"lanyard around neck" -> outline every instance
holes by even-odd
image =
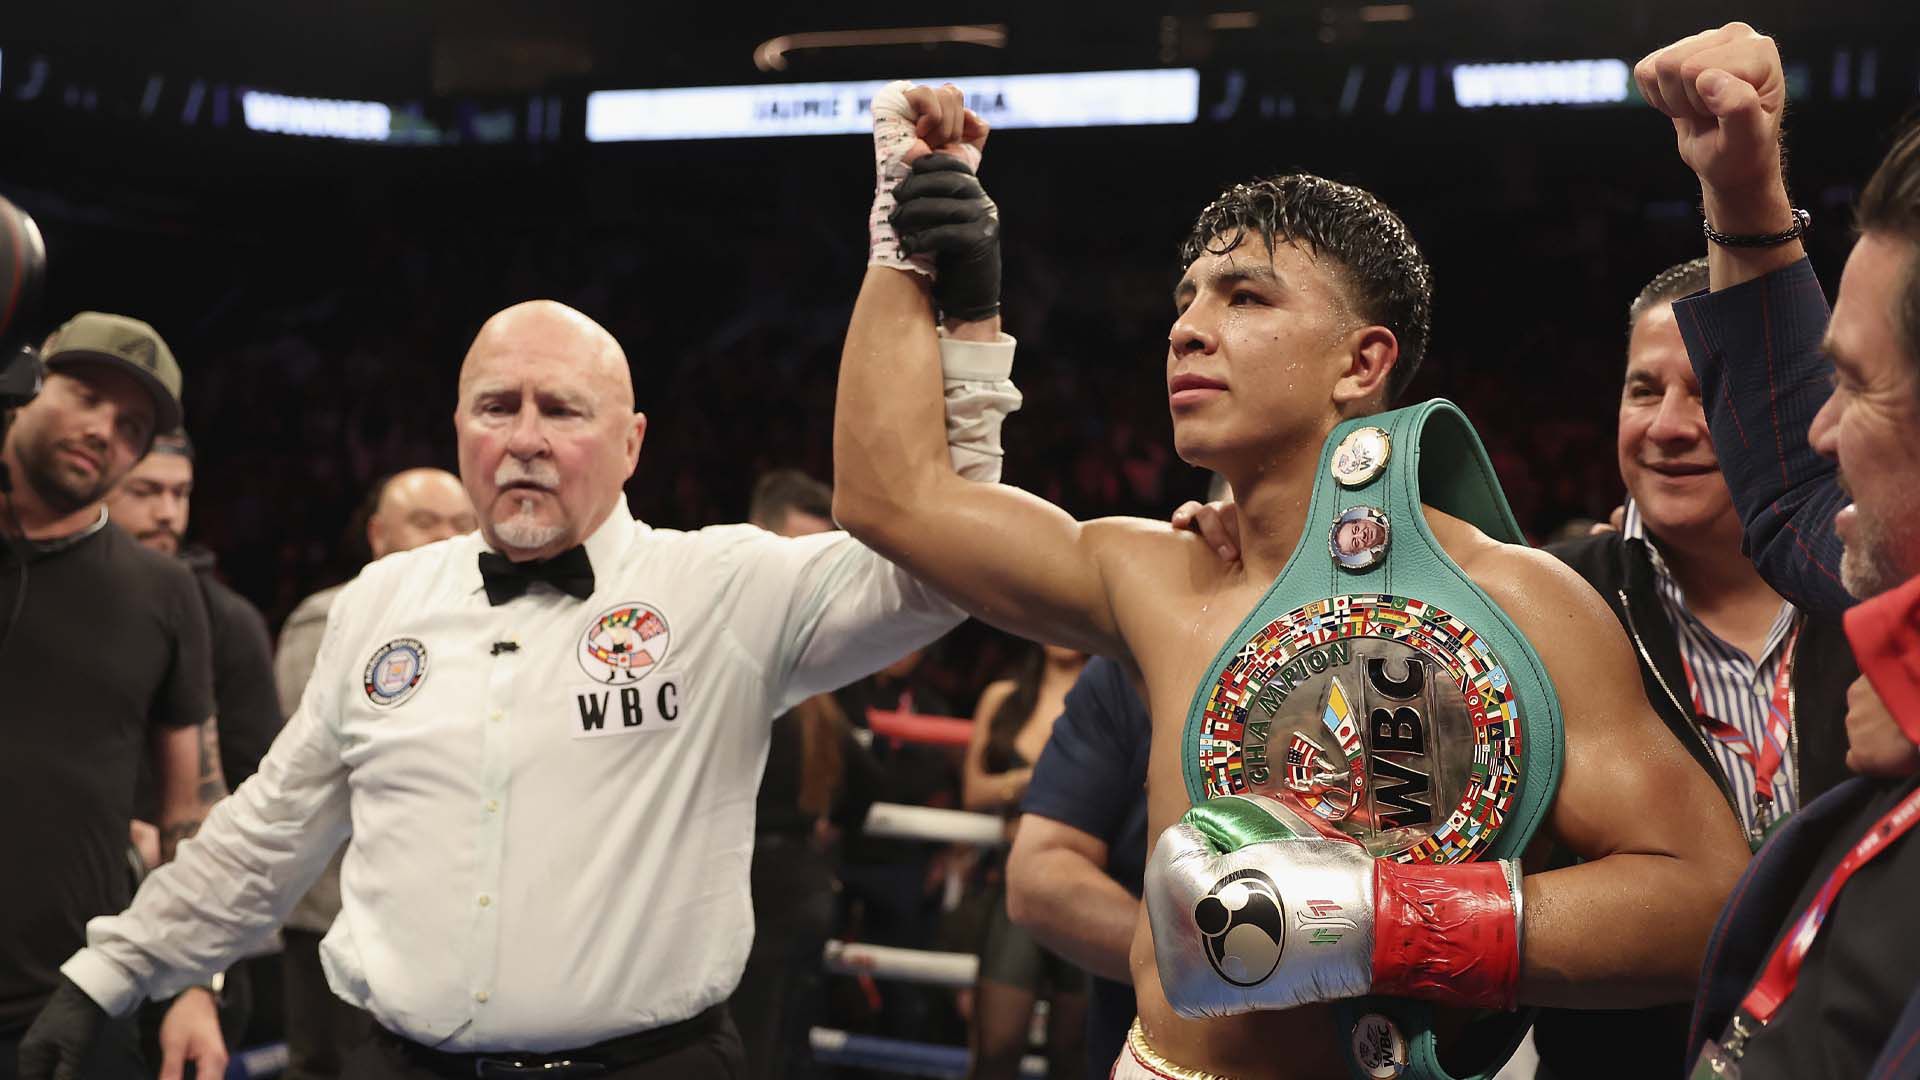
[[[1920,820],[1920,789],[1916,789],[1873,825],[1846,854],[1816,896],[1769,957],[1762,975],[1741,1003],[1742,1010],[1762,1024],[1769,1022],[1794,990],[1803,960],[1812,946],[1841,889],[1859,869],[1885,851]]]
[[[1782,647],[1763,729],[1763,747],[1756,752],[1749,737],[1735,725],[1709,714],[1704,707],[1698,679],[1686,657],[1685,649],[1680,649],[1680,659],[1690,692],[1694,712],[1705,732],[1726,746],[1753,769],[1757,826],[1763,831],[1770,822],[1775,801],[1773,779],[1781,764],[1791,737],[1791,682],[1795,649],[1804,622],[1794,628]]]

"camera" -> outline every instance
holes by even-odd
[[[44,283],[46,262],[44,241],[32,217],[5,198],[0,196],[0,432],[4,432],[6,412],[28,403],[39,391],[43,371],[36,349],[22,339],[36,314]]]

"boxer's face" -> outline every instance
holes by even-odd
[[[193,462],[181,454],[161,451],[150,453],[134,467],[107,498],[111,519],[142,544],[165,555],[177,555],[188,522],[193,481]]]
[[[1711,441],[1697,383],[1670,302],[1651,305],[1634,326],[1629,339],[1627,372],[1618,411],[1617,456],[1622,480],[1639,507],[1649,531],[1666,544],[1693,549],[1708,541],[1736,557],[1742,530]]]
[[[1899,331],[1898,310],[1914,266],[1915,244],[1903,238],[1868,233],[1859,241],[1846,266],[1824,345],[1836,368],[1836,390],[1812,423],[1812,448],[1835,462],[1853,503],[1840,511],[1834,526],[1844,546],[1841,580],[1850,593],[1864,598],[1889,590],[1920,574],[1920,440],[1920,361]]]
[[[103,366],[73,365],[47,374],[41,393],[18,411],[7,442],[19,463],[26,482],[47,506],[61,515],[71,514],[98,503],[148,450],[155,422],[152,399],[132,376]]]
[[[635,467],[644,431],[644,417],[632,411],[631,385],[623,356],[609,335],[578,313],[546,301],[510,307],[484,326],[463,366],[457,424],[462,479],[487,541],[516,561],[551,557],[582,541],[607,515]]]
[[[1249,454],[1266,455],[1278,448],[1318,442],[1340,415],[1332,399],[1333,386],[1349,368],[1347,333],[1357,325],[1333,264],[1284,241],[1272,252],[1257,234],[1224,254],[1204,254],[1189,266],[1175,290],[1176,317],[1170,331],[1166,373],[1176,449],[1184,461],[1207,468],[1228,468],[1235,459],[1246,465]]]

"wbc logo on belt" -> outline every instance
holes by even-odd
[[[1277,795],[1359,841],[1377,857],[1449,863],[1477,858],[1497,837],[1519,788],[1521,736],[1518,703],[1504,667],[1486,642],[1452,614],[1416,599],[1363,593],[1320,600],[1273,620],[1246,641],[1210,688],[1194,743],[1184,748],[1183,761],[1203,779],[1206,796],[1265,794]]]

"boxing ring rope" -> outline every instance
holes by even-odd
[[[810,1031],[810,1044],[818,1063],[883,1070],[908,1077],[965,1078],[971,1062],[966,1047],[945,1046],[816,1027]],[[973,987],[978,973],[978,958],[974,954],[924,950],[833,940],[825,945],[822,968],[830,973],[960,989]],[[869,836],[993,847],[1006,843],[1004,820],[995,815],[878,802],[872,806],[862,829]],[[958,719],[869,710],[870,725],[876,736],[951,746],[966,746],[972,722]],[[1021,1063],[1021,1076],[1045,1077],[1048,1066],[1039,1055],[1026,1055]]]
[[[972,987],[976,978],[979,958],[972,954],[912,949],[835,940],[826,943],[823,958],[824,969],[835,974],[862,975],[920,984],[957,988]]]
[[[970,1062],[966,1048],[942,1046],[816,1027],[810,1030],[810,1043],[816,1063],[882,1070],[899,1075],[958,1079],[966,1076]],[[1044,1078],[1047,1074],[1047,1062],[1039,1055],[1027,1055],[1021,1061],[1020,1073],[1023,1077]]]
[[[225,1075],[226,1080],[265,1080],[272,1077],[279,1077],[289,1065],[290,1057],[287,1043],[281,1042],[233,1052]]]
[[[892,739],[896,741],[965,748],[969,742],[973,723],[970,719],[920,714],[904,711],[893,711],[869,708],[867,713],[868,725],[874,736]]]
[[[873,803],[863,826],[863,832],[868,836],[917,841],[926,841],[994,847],[1005,843],[1005,828],[1003,819],[995,815],[889,803]]]

